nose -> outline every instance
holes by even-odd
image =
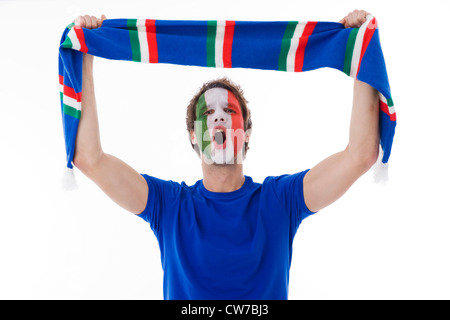
[[[214,114],[214,123],[225,123],[226,119],[225,114],[222,110],[218,109],[220,110],[216,110],[216,112]]]

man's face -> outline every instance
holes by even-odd
[[[196,111],[195,134],[201,153],[208,164],[233,164],[235,159],[242,159],[242,153],[245,140],[244,121],[240,105],[233,93],[223,88],[214,88],[206,91],[198,100]]]

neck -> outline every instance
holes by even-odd
[[[245,178],[243,172],[243,164],[221,165],[207,164],[202,160],[203,184],[205,188],[209,191],[222,193],[235,191],[241,188],[245,182]]]

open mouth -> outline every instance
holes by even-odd
[[[222,127],[215,127],[213,130],[213,139],[214,147],[217,149],[222,149],[226,148],[226,128]]]

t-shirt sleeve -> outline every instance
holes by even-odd
[[[292,223],[295,230],[298,228],[302,220],[315,213],[309,210],[304,200],[303,183],[304,177],[309,170],[307,170],[296,174],[279,176],[275,177],[271,177],[271,184],[273,188],[273,191],[281,203],[281,204],[285,206],[287,212],[290,214]]]
[[[151,229],[152,229],[156,236],[159,236],[160,230],[161,225],[163,217],[163,213],[168,204],[168,201],[174,201],[176,197],[181,186],[177,183],[172,181],[167,181],[163,180],[143,174],[142,175],[147,182],[149,191],[148,196],[146,207],[143,212],[138,215],[141,218],[150,224]]]

